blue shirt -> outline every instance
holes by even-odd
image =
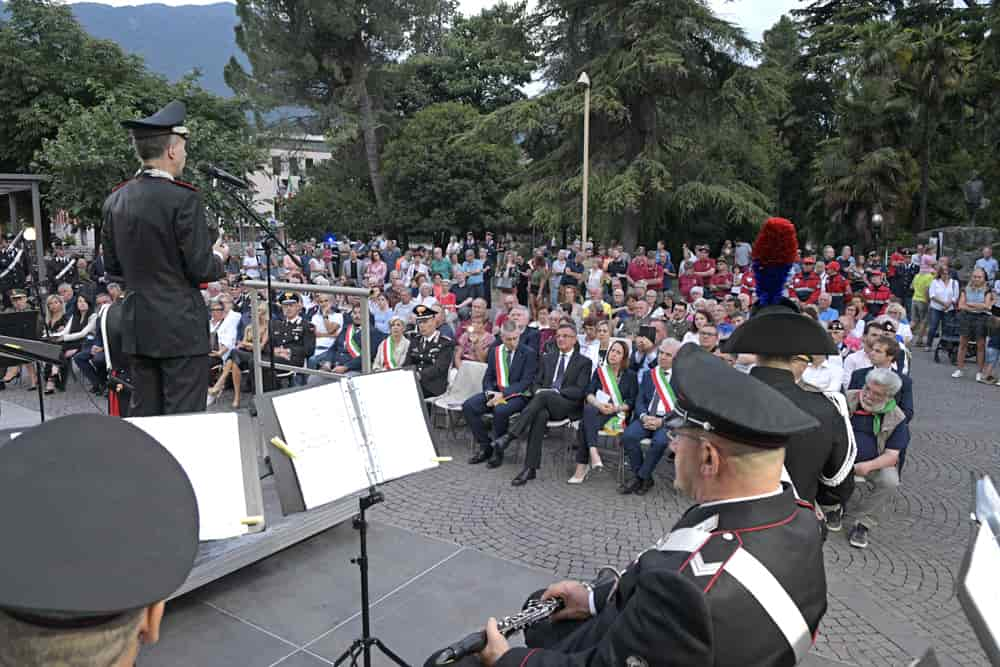
[[[987,277],[990,281],[994,279],[999,267],[997,259],[991,256],[990,258],[986,258],[982,257],[975,261],[975,268],[982,268],[987,273]]]
[[[873,460],[879,456],[878,445],[873,430],[873,416],[867,415],[853,414],[851,420],[857,445],[857,453],[856,462],[863,462]],[[898,425],[886,441],[886,449],[894,449],[903,452],[907,448],[909,440],[908,426],[905,422]]]
[[[823,322],[827,322],[839,319],[840,314],[837,310],[831,307],[824,311],[819,314],[819,321]]]
[[[484,268],[484,264],[482,260],[474,259],[471,261],[464,261],[461,266],[463,272],[467,273],[467,284],[472,285],[479,285],[483,284],[483,273],[473,274],[472,271],[478,270],[482,271]]]

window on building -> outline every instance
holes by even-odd
[[[290,157],[289,160],[289,174],[292,176],[299,176],[299,160],[295,157]]]
[[[307,175],[312,172],[314,165],[314,160],[311,158],[305,158],[305,169]]]

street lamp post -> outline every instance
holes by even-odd
[[[582,205],[582,229],[581,250],[586,257],[587,240],[589,175],[589,144],[590,110],[591,83],[587,73],[583,71],[576,82],[585,87],[584,98],[584,115],[583,148]]]

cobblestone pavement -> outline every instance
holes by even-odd
[[[1000,472],[1000,454],[993,424],[1000,388],[950,378],[951,366],[931,363],[929,354],[918,351],[912,367],[917,409],[902,485],[888,522],[872,532],[869,550],[855,550],[846,543],[846,532],[832,535],[826,548],[830,603],[814,651],[815,656],[843,663],[862,665],[904,665],[933,645],[943,665],[986,665],[986,660],[954,596],[955,577],[969,536],[968,514],[971,500],[971,473]],[[386,503],[371,518],[551,571],[554,577],[590,577],[600,566],[625,563],[665,533],[689,504],[672,490],[669,465],[661,464],[654,489],[646,497],[618,496],[614,468],[575,487],[564,483],[572,468],[572,455],[563,453],[571,434],[554,434],[547,443],[547,458],[537,480],[517,489],[508,484],[519,466],[510,462],[497,471],[466,464],[468,439],[464,425],[434,431],[441,453],[454,455],[454,463],[386,486]],[[97,410],[77,385],[46,400],[48,415]],[[34,395],[13,386],[0,397],[33,409]],[[614,453],[605,453],[606,464],[616,462]]]

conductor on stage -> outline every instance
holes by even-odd
[[[152,437],[125,420],[99,415],[72,415],[43,423],[0,448],[0,519],[5,531],[4,547],[0,550],[0,667],[48,667],[54,665],[85,667],[133,667],[141,645],[157,642],[166,600],[186,581],[198,550],[199,514],[191,482],[174,457]]]
[[[221,243],[214,246],[205,221],[203,199],[195,187],[179,179],[185,167],[188,129],[184,127],[185,105],[175,100],[149,118],[121,122],[131,133],[133,145],[142,165],[135,177],[117,187],[103,204],[103,238],[107,274],[123,278],[127,289],[123,305],[122,351],[129,357],[133,385],[132,417],[201,411],[205,410],[209,380],[209,347],[208,313],[198,285],[223,277],[228,248]]]

